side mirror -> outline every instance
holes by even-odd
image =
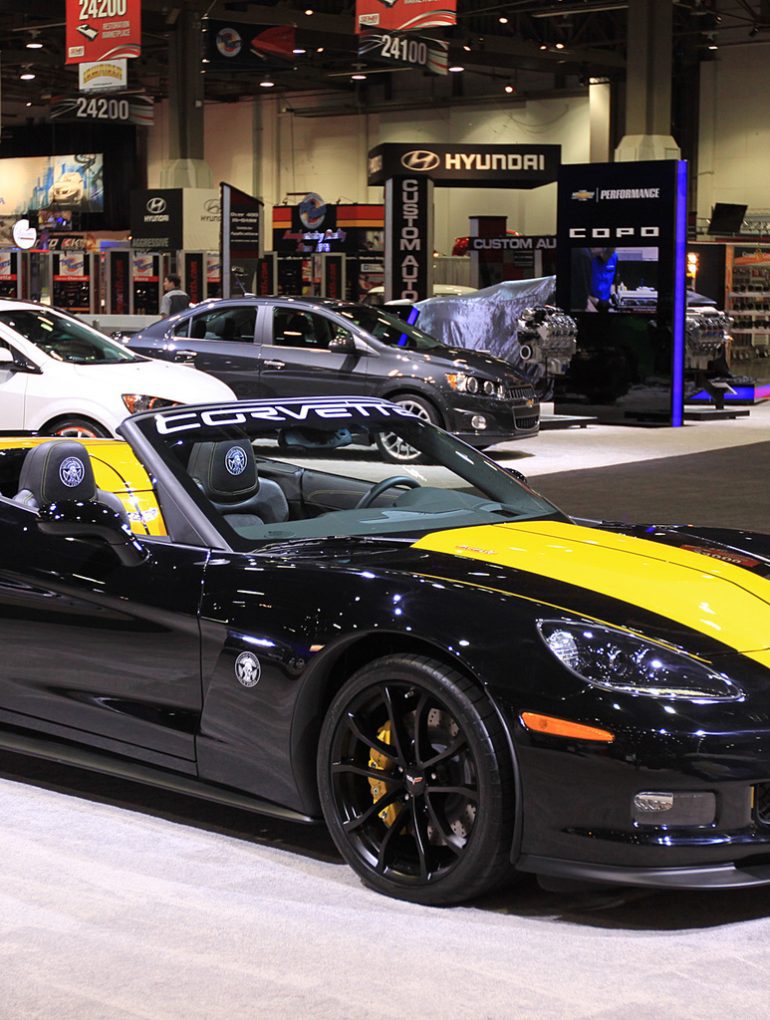
[[[11,350],[4,347],[0,347],[0,370],[24,373],[39,374],[41,370],[37,367],[28,362],[22,364],[16,360]]]
[[[109,546],[123,565],[129,567],[139,566],[148,559],[149,554],[124,522],[119,514],[104,503],[72,500],[53,503],[39,510],[38,530],[47,536],[96,540]]]
[[[328,350],[342,354],[350,354],[355,355],[361,353],[356,344],[355,339],[350,333],[344,333],[331,339],[328,346]]]

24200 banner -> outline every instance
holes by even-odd
[[[141,52],[141,0],[67,0],[66,13],[66,63],[70,64],[113,59],[139,57]]]

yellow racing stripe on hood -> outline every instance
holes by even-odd
[[[413,544],[415,548],[521,570],[618,599],[663,616],[721,642],[770,668],[770,581],[737,566],[701,554],[626,535],[615,534],[563,522],[529,521],[457,529],[429,534]]]

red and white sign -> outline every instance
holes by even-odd
[[[456,0],[356,0],[356,26],[358,32],[370,29],[378,29],[388,31],[420,31],[431,28],[452,26],[456,24]]]
[[[66,64],[73,64],[138,57],[141,53],[141,0],[66,0]]]

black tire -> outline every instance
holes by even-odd
[[[509,873],[515,811],[513,769],[502,725],[483,691],[458,672],[425,656],[393,655],[378,659],[356,672],[340,690],[328,710],[319,740],[318,765],[320,799],[327,824],[340,853],[368,886],[387,895],[427,905],[450,905],[484,894]]]
[[[394,433],[377,433],[376,444],[384,460],[391,463],[402,464],[413,464],[426,463],[426,460],[421,453],[401,439]],[[389,398],[392,402],[409,410],[421,419],[437,425],[441,424],[440,416],[432,404],[422,397],[412,394],[402,394]]]
[[[111,434],[103,426],[85,417],[73,416],[67,416],[49,423],[42,430],[45,435],[76,439],[109,438]]]

